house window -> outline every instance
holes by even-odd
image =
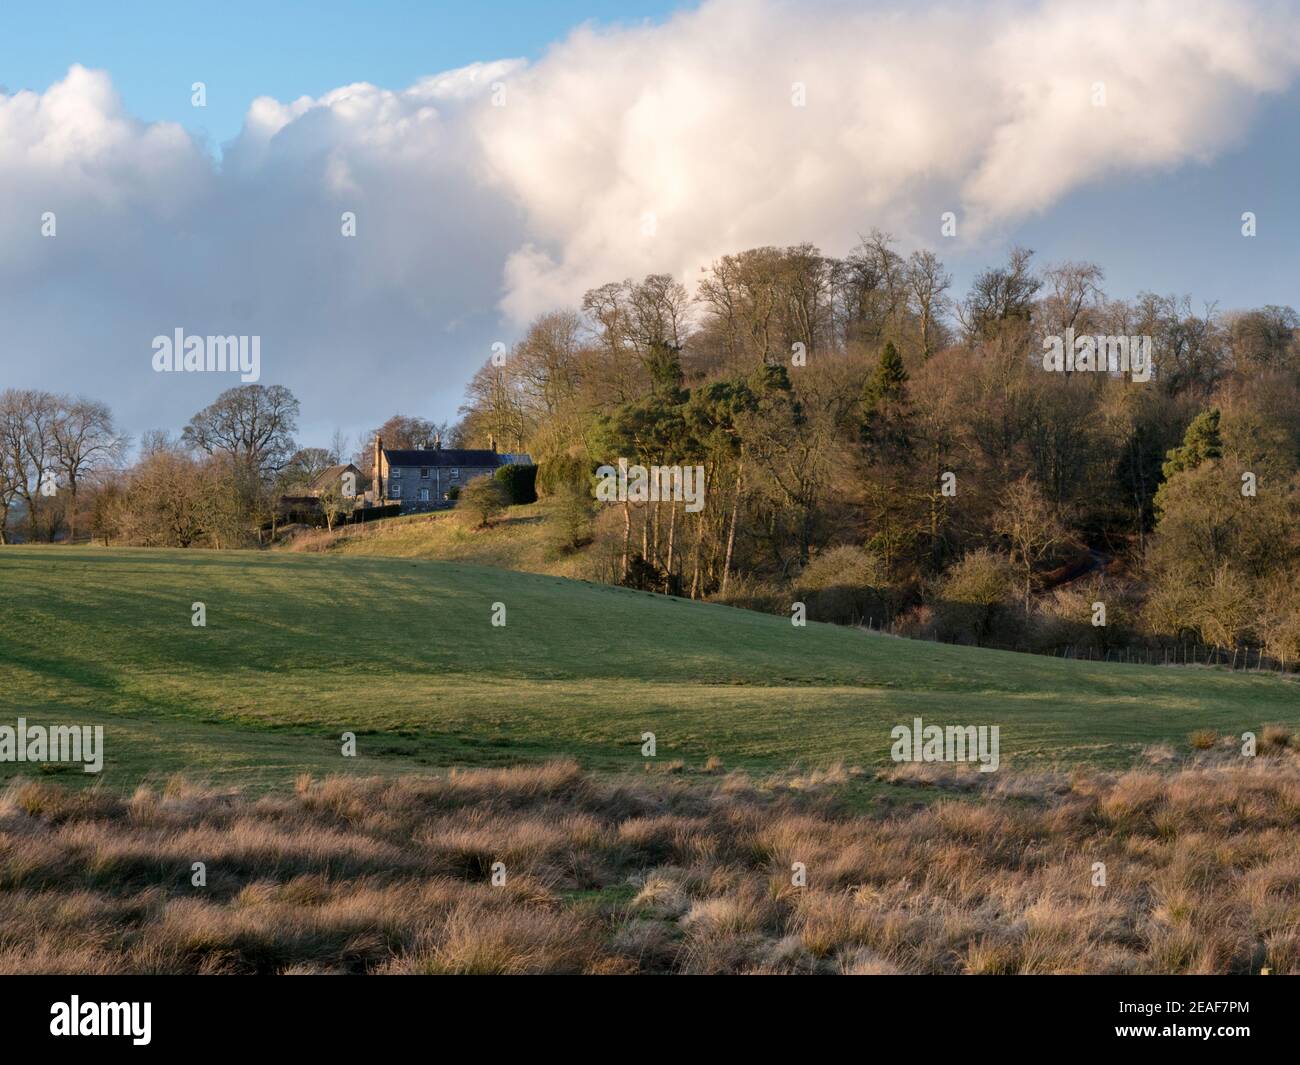
[[[400,478],[402,473],[401,468],[392,468],[391,473],[392,478]]]
[[[451,479],[457,479],[459,475],[459,469],[453,468],[450,473]]]
[[[423,487],[419,489],[419,502],[428,502],[430,498],[429,489]]]
[[[421,479],[428,479],[429,475],[429,470],[426,466],[426,468],[421,468],[420,473]]]
[[[390,483],[389,490],[389,496],[393,499],[402,499],[402,489],[400,484],[396,484]]]

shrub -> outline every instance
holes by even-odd
[[[479,527],[486,526],[509,505],[509,497],[506,488],[492,477],[477,477],[462,488],[457,501],[457,510],[463,512]]]
[[[1193,748],[1199,750],[1209,750],[1214,748],[1218,742],[1218,735],[1216,731],[1212,729],[1200,729],[1193,732],[1190,737],[1190,743]]]
[[[629,559],[627,571],[621,582],[624,586],[640,590],[649,591],[656,590],[663,586],[664,575],[661,569],[653,562],[646,559],[638,552],[632,555]]]
[[[992,551],[981,549],[967,554],[945,574],[939,588],[941,629],[954,638],[980,643],[989,638],[1000,624],[1005,622],[1015,590],[1011,567],[1005,558]]]
[[[553,545],[559,553],[567,553],[575,550],[590,542],[592,537],[593,505],[589,492],[571,484],[562,484],[554,494],[554,503],[552,507],[549,528]]]
[[[889,613],[888,582],[883,564],[876,554],[857,546],[846,545],[824,551],[809,562],[795,584],[796,599],[806,603],[809,617],[815,620],[845,624],[871,617],[881,620]]]
[[[1103,656],[1112,649],[1123,649],[1141,641],[1142,635],[1138,622],[1138,609],[1131,586],[1110,579],[1103,573],[1093,573],[1058,587],[1038,599],[1027,627],[1026,638],[1029,646],[1040,651],[1071,645],[1078,654]],[[1092,625],[1093,605],[1102,601],[1106,607],[1105,625]]]
[[[497,468],[493,477],[507,489],[511,505],[525,505],[537,501],[536,480],[538,469],[537,465],[508,464]]]

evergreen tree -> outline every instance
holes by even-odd
[[[863,391],[863,407],[868,412],[885,404],[893,404],[905,401],[908,376],[901,357],[892,341],[885,343],[878,365],[872,377],[868,379]]]
[[[1213,408],[1198,415],[1187,428],[1182,445],[1167,452],[1167,460],[1161,468],[1166,481],[1179,472],[1196,469],[1206,460],[1222,458],[1222,444],[1220,432],[1220,412],[1218,408]]]
[[[911,412],[907,394],[908,373],[894,344],[888,341],[882,350],[877,368],[864,386],[862,399],[863,417],[861,428],[862,439],[869,449],[880,457],[909,451],[911,444]]]
[[[680,359],[681,347],[661,341],[655,341],[651,344],[647,363],[651,377],[652,394],[668,404],[680,404],[686,401],[686,394],[683,390],[684,375]]]
[[[1213,408],[1198,415],[1187,428],[1182,445],[1170,450],[1162,467],[1164,480],[1156,491],[1153,502],[1155,514],[1160,517],[1165,509],[1170,483],[1176,475],[1194,471],[1207,461],[1220,459],[1222,455],[1222,444],[1220,432],[1220,412],[1218,408]]]

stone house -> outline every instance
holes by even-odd
[[[326,468],[314,477],[307,488],[306,495],[318,498],[331,487],[339,496],[346,498],[360,497],[365,487],[365,479],[360,469],[351,462]]]
[[[513,463],[530,463],[529,456],[498,453],[494,445],[488,449],[445,449],[437,438],[432,449],[387,449],[379,436],[375,441],[371,490],[367,494],[367,500],[375,504],[400,503],[402,513],[427,511],[452,506],[455,500],[448,497],[451,489],[462,487],[472,479],[493,474],[499,467]]]
[[[284,519],[301,518],[321,513],[322,508],[321,497],[332,490],[336,499],[342,500],[353,499],[360,505],[366,488],[365,476],[357,466],[350,462],[329,467],[319,473],[308,482],[279,497],[279,510]]]

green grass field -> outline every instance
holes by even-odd
[[[881,765],[888,759],[890,728],[920,715],[929,724],[1000,725],[1003,765],[1129,764],[1147,744],[1166,742],[1185,749],[1188,733],[1201,727],[1236,734],[1272,721],[1300,725],[1300,685],[1271,676],[1081,662],[900,640],[815,623],[798,629],[782,618],[536,574],[430,560],[268,552],[223,552],[10,546],[0,549],[0,723],[102,723],[106,734],[105,784],[122,787],[178,770],[250,787],[282,783],[300,771],[391,773],[454,765],[495,765],[567,754],[596,769],[640,768],[642,732],[656,733],[659,762],[720,757],[726,766],[762,770],[831,764]],[[358,736],[358,758],[341,758],[339,737],[347,730]],[[93,778],[74,767],[59,767],[57,779],[80,783]],[[191,625],[191,603],[206,604],[207,627]],[[506,626],[491,625],[494,602],[506,605]],[[33,769],[0,763],[1,777]]]

